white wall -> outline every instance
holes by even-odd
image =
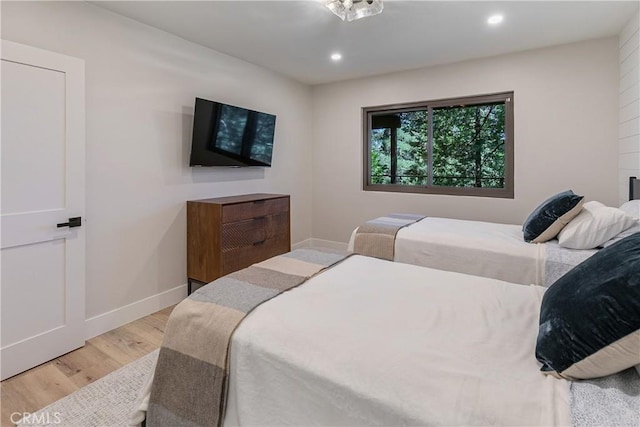
[[[84,59],[86,63],[86,154],[87,317],[91,318],[186,284],[186,200],[252,192],[278,192],[291,194],[292,212],[292,241],[296,242],[311,237],[311,144],[309,136],[311,123],[311,93],[308,87],[256,66],[197,45],[86,3],[2,2],[2,38]],[[193,105],[196,95],[276,114],[277,120],[273,167],[269,169],[193,169],[188,167]],[[141,315],[139,308],[150,311],[157,302],[147,300],[145,304],[112,314],[97,327],[90,328],[93,333],[114,327],[113,319],[130,320]],[[171,295],[183,295],[180,288]]]
[[[639,55],[640,37],[640,13],[637,13],[625,26],[619,36],[619,59],[620,63],[619,92],[619,105],[620,109],[619,124],[619,198],[620,204],[628,199],[628,179],[630,175],[640,177],[640,59]]]
[[[429,215],[512,223],[522,223],[528,214],[540,201],[557,192],[570,188],[577,192],[610,205],[618,204],[618,160],[617,156],[619,64],[618,59],[618,39],[614,37],[495,57],[314,87],[313,94],[314,125],[313,170],[313,238],[344,242],[348,240],[351,230],[365,220],[391,212],[419,212]],[[489,93],[514,90],[515,126],[515,198],[509,199],[373,192],[362,192],[362,150],[361,107]]]

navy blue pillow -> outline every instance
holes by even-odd
[[[583,196],[576,195],[573,191],[569,190],[555,195],[546,200],[535,209],[528,217],[523,226],[524,239],[526,242],[541,243],[555,238],[565,225],[579,213],[582,208],[583,200]]]
[[[636,233],[600,251],[557,280],[545,293],[541,306],[539,332],[536,348],[536,357],[542,364],[542,372],[570,379],[585,379],[609,375],[640,364],[640,233]]]

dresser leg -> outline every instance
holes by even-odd
[[[195,290],[196,290],[205,285],[206,285],[206,282],[202,282],[198,280],[188,278],[188,295],[190,295],[194,290],[194,285],[196,285]]]

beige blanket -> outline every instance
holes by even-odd
[[[415,223],[426,217],[421,215],[405,214],[391,214],[384,217],[380,217],[366,222],[357,229],[355,236],[355,241],[353,251],[358,254],[393,261],[396,236],[399,230]]]

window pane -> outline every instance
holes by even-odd
[[[389,128],[383,128],[379,129],[373,129],[371,132],[371,184],[387,184],[391,183],[390,174],[391,163],[390,150],[391,133]]]
[[[427,110],[418,110],[405,112],[372,114],[371,145],[371,157],[370,161],[371,167],[371,184],[426,185],[428,181],[427,172]]]
[[[513,122],[513,92],[500,93],[404,104],[363,108],[365,129],[363,135],[365,162],[368,167],[364,174],[363,190],[368,191],[381,191],[513,198],[513,157],[514,153]]]
[[[433,109],[433,186],[501,188],[505,188],[505,112],[504,103],[499,104],[477,105],[465,107],[442,107]]]
[[[396,182],[405,185],[427,185],[428,181],[427,172],[427,167],[428,163],[427,158],[428,151],[427,140],[427,110],[399,113],[400,123],[400,127],[397,132],[397,165]]]

